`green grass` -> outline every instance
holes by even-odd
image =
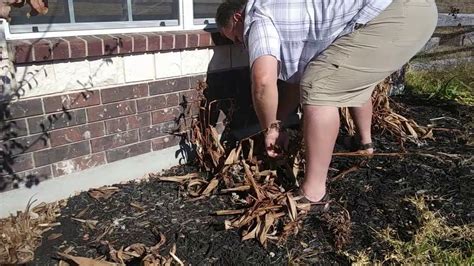
[[[461,226],[449,226],[446,222],[445,218],[429,210],[424,198],[415,197],[407,200],[416,207],[419,215],[419,222],[421,226],[410,241],[403,241],[399,239],[394,229],[388,228],[376,233],[379,239],[391,247],[391,252],[385,255],[385,261],[415,265],[433,264],[432,263],[443,265],[472,265],[474,262],[474,257],[472,253],[474,232],[473,224]]]
[[[412,93],[426,95],[430,98],[436,98],[446,100],[454,100],[463,104],[474,105],[474,63],[469,63],[447,69],[423,71],[413,71],[409,70],[406,76],[407,87]]]
[[[375,231],[375,240],[385,247],[383,253],[381,254],[383,259],[374,259],[374,254],[372,249],[346,251],[341,254],[349,259],[353,265],[430,265],[473,265],[474,261],[473,249],[474,223],[459,226],[449,225],[446,217],[442,217],[438,212],[434,212],[428,209],[428,204],[423,197],[413,197],[405,199],[416,208],[418,222],[420,226],[410,240],[404,241],[399,238],[397,230],[388,227],[380,231]]]

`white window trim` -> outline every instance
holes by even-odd
[[[156,26],[163,22],[158,20],[154,21],[118,22],[100,22],[96,23],[64,24],[59,24],[27,25],[16,25],[15,27],[20,30],[24,27],[26,29],[36,25],[41,29],[42,27],[51,29],[58,28],[56,31],[22,32],[18,32],[12,33],[8,24],[5,28],[5,35],[7,40],[33,39],[76,36],[110,34],[135,33],[141,33],[163,31],[163,32],[170,31],[195,30],[210,29],[215,28],[215,23],[214,18],[204,19],[194,19],[193,10],[193,0],[180,0],[179,13],[179,22],[182,24],[175,26]],[[84,26],[91,26],[85,30]],[[203,24],[207,20],[208,24]]]

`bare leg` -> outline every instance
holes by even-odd
[[[372,113],[372,102],[370,98],[367,103],[360,107],[350,107],[349,110],[354,121],[358,135],[361,144],[365,144],[372,143],[371,133]],[[369,153],[373,153],[373,149],[371,148],[365,151]]]
[[[337,107],[321,106],[312,106],[306,105],[304,108],[304,135],[306,146],[306,164],[305,181],[303,185],[303,192],[308,199],[315,202],[320,201],[324,196],[326,192],[326,181],[329,167],[332,157],[335,142],[338,134],[339,126],[339,115]]]

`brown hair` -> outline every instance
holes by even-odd
[[[220,28],[228,26],[230,20],[233,15],[237,12],[241,11],[245,6],[248,0],[226,0],[225,2],[221,3],[217,10],[215,19],[217,24],[218,28]]]

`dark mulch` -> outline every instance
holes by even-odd
[[[223,218],[210,215],[212,211],[235,208],[228,196],[215,195],[208,200],[194,201],[182,196],[177,184],[165,183],[152,179],[146,182],[116,185],[121,190],[107,200],[94,200],[86,192],[70,198],[59,220],[62,224],[45,234],[41,245],[37,250],[34,265],[54,265],[58,262],[53,259],[57,251],[73,248],[71,254],[88,257],[97,257],[108,250],[96,241],[99,236],[117,249],[136,243],[143,243],[150,246],[156,243],[156,232],[162,232],[167,237],[167,243],[163,248],[163,255],[167,255],[172,243],[177,245],[177,256],[187,263],[196,264],[242,265],[247,264],[286,264],[290,261],[302,261],[308,263],[327,262],[350,263],[349,259],[335,248],[335,236],[326,219],[312,216],[305,220],[303,229],[299,234],[280,246],[272,243],[266,250],[253,240],[241,242],[238,231],[224,231]],[[402,240],[410,240],[419,225],[416,210],[403,199],[417,195],[424,195],[429,201],[429,208],[440,213],[453,225],[473,223],[473,165],[465,160],[473,156],[473,147],[466,144],[472,136],[474,108],[453,103],[441,102],[408,96],[395,99],[400,105],[398,111],[404,115],[413,118],[422,125],[433,123],[430,119],[444,117],[435,121],[437,127],[456,129],[460,131],[435,131],[435,141],[429,140],[422,146],[407,144],[405,148],[410,152],[435,154],[439,152],[462,155],[455,159],[437,154],[436,158],[419,155],[396,157],[375,157],[358,171],[351,173],[339,180],[330,183],[330,196],[343,206],[350,212],[352,237],[342,251],[373,250],[377,259],[382,259],[384,247],[376,238],[374,232],[388,227],[395,228]],[[378,134],[374,137],[378,152],[395,152],[400,150],[398,142],[386,134]],[[346,169],[363,160],[359,158],[334,158],[331,168]],[[182,166],[167,171],[165,175],[177,175],[196,171],[192,166]],[[81,213],[80,219],[99,221],[95,228],[89,228],[82,223],[71,219]],[[144,207],[145,212],[131,206],[132,202]],[[51,236],[60,236],[50,241]]]

